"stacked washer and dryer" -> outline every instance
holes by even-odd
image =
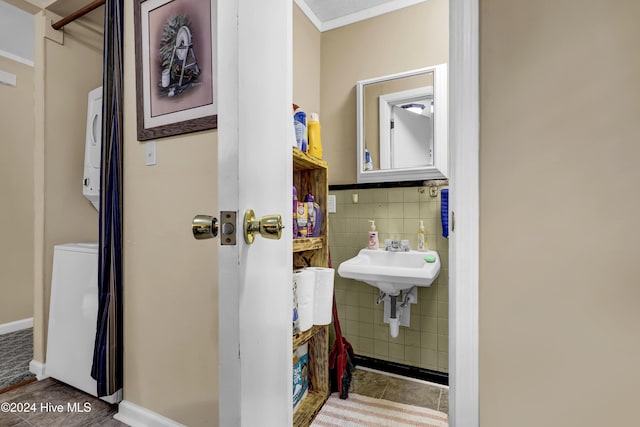
[[[45,374],[97,397],[97,385],[91,374],[98,308],[98,243],[69,243],[55,246],[53,260]],[[100,195],[101,138],[102,118],[102,86],[89,92],[88,102],[83,187],[83,194],[99,212]],[[122,389],[115,393],[101,398],[110,403],[116,403],[122,400]]]

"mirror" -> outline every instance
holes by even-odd
[[[447,68],[445,64],[359,81],[356,85],[357,115],[358,183],[439,179],[447,179],[448,150],[447,127]]]

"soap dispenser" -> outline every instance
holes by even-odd
[[[423,252],[428,250],[426,236],[425,228],[424,227],[423,220],[420,220],[420,225],[418,233],[418,241],[417,250]]]
[[[368,249],[379,249],[379,245],[378,232],[376,231],[375,222],[374,220],[369,220],[369,223],[371,223],[371,227],[368,233]]]

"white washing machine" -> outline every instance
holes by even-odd
[[[72,243],[54,246],[54,250],[46,360],[46,375],[68,384],[97,397],[97,383],[91,376],[91,371],[96,330],[98,306],[98,243]],[[112,395],[100,398],[110,403],[116,403],[122,400],[122,391],[120,390]]]

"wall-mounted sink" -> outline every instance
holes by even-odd
[[[441,263],[437,251],[420,252],[415,250],[394,252],[381,249],[376,250],[362,249],[357,256],[341,263],[338,269],[338,273],[341,277],[359,280],[376,287],[390,295],[398,295],[400,291],[409,289],[414,286],[428,287],[437,277],[440,271]]]

